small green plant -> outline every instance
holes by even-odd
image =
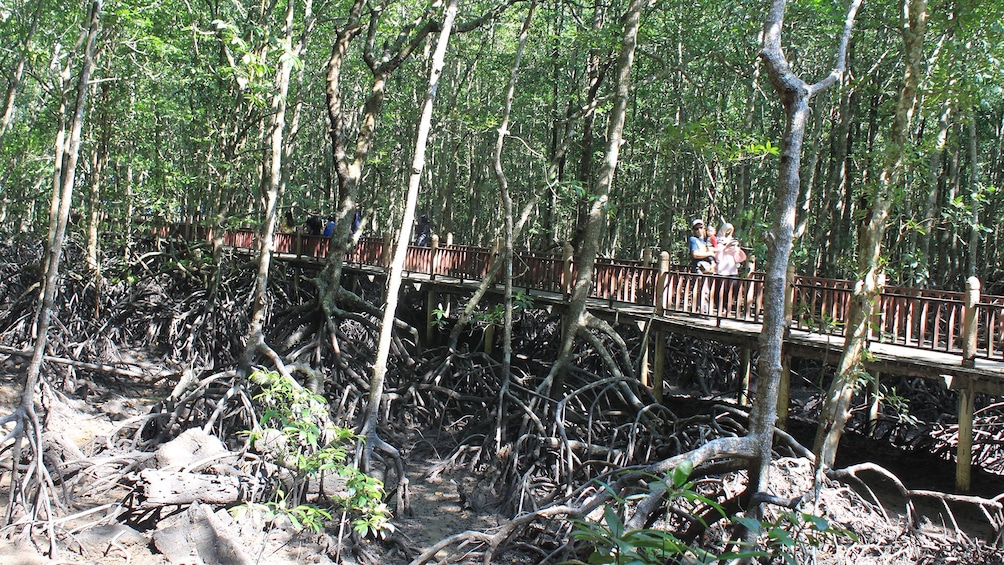
[[[919,426],[924,423],[916,416],[910,413],[910,403],[909,399],[899,394],[896,387],[888,388],[881,386],[881,403],[887,406],[896,417],[899,423],[913,427]]]
[[[525,311],[531,309],[533,306],[533,300],[531,296],[521,289],[516,294],[513,298],[514,309]]]
[[[440,330],[444,330],[449,320],[448,315],[444,309],[437,308],[433,309],[431,313],[433,317],[432,324],[436,329]]]
[[[316,533],[322,532],[327,522],[332,519],[332,515],[328,511],[309,504],[303,504],[287,509],[285,498],[280,495],[279,500],[262,503],[252,503],[241,505],[232,510],[233,516],[240,518],[244,513],[258,512],[266,522],[272,522],[284,517],[298,530],[308,529]]]
[[[783,511],[772,521],[760,521],[740,516],[728,516],[722,506],[697,492],[689,478],[693,470],[689,461],[674,469],[670,483],[657,479],[651,482],[650,489],[664,489],[668,509],[681,501],[692,507],[706,507],[734,524],[762,534],[763,543],[758,547],[744,547],[719,555],[704,549],[687,545],[670,531],[652,528],[627,529],[621,516],[622,508],[633,499],[648,495],[644,494],[624,498],[615,495],[607,484],[602,486],[613,494],[612,502],[603,507],[603,518],[601,522],[573,518],[572,538],[586,543],[593,549],[586,562],[576,560],[565,562],[570,565],[599,564],[630,565],[661,565],[685,556],[689,563],[716,563],[738,559],[765,558],[769,563],[781,562],[789,564],[804,563],[811,550],[820,548],[829,543],[836,543],[842,536],[857,542],[855,533],[832,525],[825,519],[808,513],[788,510]],[[698,515],[691,517],[706,525]]]
[[[702,549],[689,546],[669,531],[647,528],[628,530],[619,513],[629,501],[648,495],[642,494],[624,498],[614,494],[608,485],[601,483],[613,496],[613,503],[604,506],[603,522],[573,519],[574,528],[571,535],[575,539],[589,544],[593,550],[586,563],[595,564],[640,565],[661,565],[674,556],[688,556],[700,563],[714,563],[719,557]],[[725,516],[725,511],[720,505],[696,492],[688,479],[693,469],[691,462],[686,461],[672,471],[672,485],[654,476],[649,489],[664,489],[668,507],[678,500],[705,505]],[[570,561],[569,564],[582,564],[582,561]]]
[[[473,312],[472,317],[473,321],[480,326],[501,325],[504,319],[505,308],[503,304],[496,304],[490,309],[480,312]],[[513,307],[514,313],[527,310],[533,308],[533,299],[525,291],[521,289],[513,297]],[[434,310],[432,315],[436,316],[436,311]]]
[[[821,312],[818,317],[811,312],[811,307],[807,304],[801,304],[799,308],[798,316],[802,324],[804,324],[810,333],[819,333],[825,335],[839,335],[843,334],[842,328],[844,323],[825,312]]]
[[[269,460],[293,473],[293,481],[285,480],[287,489],[277,487],[272,490],[271,500],[239,506],[232,510],[235,516],[248,511],[260,512],[267,521],[283,517],[298,529],[309,529],[319,533],[333,516],[329,510],[307,502],[307,487],[311,478],[325,472],[330,472],[344,482],[344,494],[332,498],[332,502],[351,522],[354,530],[363,535],[376,534],[389,528],[390,511],[383,501],[383,482],[363,474],[348,462],[348,447],[361,438],[349,429],[330,424],[326,399],[304,388],[294,381],[275,372],[255,371],[249,379],[261,388],[254,400],[258,403],[261,414],[257,429],[246,432],[253,447]]]
[[[813,550],[819,549],[829,543],[835,543],[842,537],[846,537],[854,542],[858,541],[857,535],[848,530],[831,525],[827,519],[808,513],[786,510],[779,513],[774,521],[759,521],[745,517],[735,517],[734,521],[746,527],[765,534],[766,555],[770,562],[781,562],[791,565],[810,562],[810,555]]]

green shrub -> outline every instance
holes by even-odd
[[[247,432],[252,445],[265,459],[290,471],[293,479],[278,480],[270,494],[270,500],[241,506],[234,509],[234,515],[250,510],[260,512],[268,521],[283,517],[299,529],[307,528],[317,532],[323,531],[336,509],[344,518],[350,519],[354,530],[362,535],[377,534],[389,527],[390,511],[383,502],[383,482],[362,473],[349,463],[349,447],[360,439],[352,430],[331,424],[325,399],[304,388],[294,381],[275,372],[256,371],[248,378],[261,389],[254,399],[261,414],[257,429]],[[310,479],[318,477],[327,471],[344,482],[344,493],[331,498],[329,508],[323,508],[307,501],[307,489]]]

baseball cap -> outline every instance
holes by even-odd
[[[704,225],[703,221],[700,219],[694,219],[691,224],[691,229],[693,229],[697,227],[703,227]]]

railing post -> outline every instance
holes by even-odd
[[[561,287],[562,287],[562,292],[566,299],[571,296],[573,281],[572,277],[573,255],[574,251],[570,243],[565,242],[562,249],[562,263],[563,265]]]
[[[654,303],[656,315],[661,315],[665,312],[666,306],[666,291],[668,284],[670,262],[669,253],[663,250],[660,254],[658,272],[656,278]]]
[[[749,279],[750,283],[746,287],[746,291],[744,299],[743,307],[746,313],[746,317],[755,321],[759,315],[759,304],[760,300],[754,288],[755,284],[753,281],[756,267],[756,256],[750,254],[746,263],[746,273],[745,278]],[[753,301],[756,297],[756,302]]]
[[[391,233],[385,233],[383,239],[383,245],[381,262],[384,269],[389,269],[392,261],[392,243],[393,241]]]
[[[966,282],[966,291],[963,312],[962,344],[963,352],[962,365],[966,367],[974,367],[978,344],[977,339],[977,310],[981,292],[981,282],[976,276],[970,276]]]
[[[965,384],[959,388],[958,429],[958,438],[956,472],[956,489],[962,492],[969,492],[971,487],[972,448],[973,440],[973,423],[975,403],[975,392],[973,384],[969,378],[958,379]]]
[[[882,304],[882,293],[884,289],[886,281],[886,274],[884,272],[877,274],[876,281],[877,291],[875,296],[875,300],[872,306],[871,319],[868,328],[868,339],[873,339],[874,329],[879,327],[879,341],[881,341],[881,328],[883,327],[882,320],[883,313]]]
[[[657,329],[654,333],[654,343],[652,375],[652,390],[657,401],[661,402],[663,398],[665,363],[665,336],[663,331]],[[662,315],[666,308],[666,291],[668,284],[670,261],[669,253],[664,251],[660,253],[658,273],[656,277],[655,300],[655,315]]]
[[[436,233],[431,236],[430,260],[429,269],[430,280],[435,278],[439,245],[439,237]]]
[[[785,279],[784,312],[785,327],[790,328],[793,317],[795,292],[794,285],[795,270],[794,266],[789,266],[786,270]]]
[[[453,233],[449,231],[446,235],[446,239],[445,244],[447,246],[452,246],[453,244]]]

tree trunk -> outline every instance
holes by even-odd
[[[367,3],[362,0],[356,0],[351,8],[347,22],[339,31],[327,64],[326,87],[327,110],[330,123],[331,150],[337,178],[337,192],[336,233],[331,237],[328,256],[324,268],[318,278],[321,306],[329,321],[339,298],[347,297],[361,304],[361,300],[351,297],[341,285],[343,262],[351,227],[348,220],[355,211],[357,193],[363,170],[375,141],[376,121],[382,109],[388,77],[405,62],[415,50],[438,25],[429,18],[410,35],[400,35],[386,48],[382,56],[374,52],[381,11],[371,13],[372,20],[368,28],[364,58],[373,75],[373,81],[359,120],[355,140],[355,149],[352,161],[348,159],[343,128],[346,122],[339,90],[342,70],[349,45],[362,31],[361,15]],[[338,351],[333,324],[329,322],[328,329],[333,347]]]
[[[450,0],[445,10],[445,17],[433,57],[428,89],[423,106],[418,129],[404,213],[402,218],[400,231],[387,281],[386,300],[370,385],[368,401],[360,435],[365,438],[365,450],[364,469],[370,459],[369,454],[375,446],[387,450],[391,448],[376,434],[392,337],[404,265],[410,238],[410,227],[414,220],[421,178],[425,163],[426,148],[431,127],[433,105],[444,64],[446,50],[457,11],[457,0]]]
[[[824,273],[831,275],[835,272],[840,257],[847,253],[845,240],[849,238],[842,227],[843,218],[848,215],[847,208],[851,206],[850,198],[841,198],[841,188],[846,193],[850,184],[847,178],[849,165],[848,154],[851,144],[851,125],[855,118],[856,97],[854,89],[848,89],[839,93],[839,101],[837,107],[837,125],[831,139],[830,164],[823,190],[827,197],[823,209],[829,216],[826,225],[830,226],[829,233],[825,243],[819,243],[827,249],[827,257]]]
[[[88,92],[88,83],[94,64],[95,43],[100,25],[102,0],[94,0],[90,7],[88,32],[76,92],[76,101],[69,126],[70,135],[64,146],[64,127],[59,129],[57,135],[52,204],[47,243],[46,267],[35,327],[35,341],[32,356],[27,367],[20,405],[16,413],[19,420],[18,426],[32,431],[29,443],[34,451],[31,462],[35,469],[24,478],[34,480],[34,489],[40,502],[33,503],[34,519],[43,516],[49,521],[50,557],[55,557],[55,538],[46,484],[47,473],[43,459],[41,431],[34,408],[35,393],[48,340],[48,330],[51,320],[54,300],[59,280],[59,270],[67,223],[72,202],[72,195]],[[13,517],[11,510],[15,504],[28,505],[33,496],[22,483],[18,496],[10,496],[6,523],[10,524]],[[18,462],[15,456],[11,484],[18,482]],[[60,117],[64,114],[65,107],[60,107]],[[17,436],[15,444],[21,441]]]
[[[503,204],[505,229],[504,270],[505,299],[503,332],[502,386],[498,396],[499,400],[497,409],[496,446],[501,449],[503,444],[500,435],[503,428],[505,399],[510,382],[511,372],[513,314],[512,289],[514,233],[513,218],[513,201],[509,191],[508,181],[502,166],[501,155],[508,129],[515,89],[522,57],[527,40],[529,29],[537,4],[535,0],[530,6],[522,26],[505,96],[502,117],[498,130],[498,135],[492,156],[493,167],[500,186],[500,198]]]
[[[20,49],[18,53],[18,58],[7,81],[7,90],[4,100],[3,112],[0,118],[0,145],[8,130],[12,119],[17,90],[21,82],[27,57],[31,49],[31,42],[38,27],[39,21],[46,2],[38,0],[28,28],[19,39]]]
[[[926,197],[921,225],[923,230],[919,238],[919,243],[921,266],[921,272],[914,275],[914,279],[923,279],[927,284],[932,281],[932,271],[937,268],[937,264],[932,257],[932,242],[935,238],[936,229],[940,222],[937,216],[937,209],[943,157],[946,150],[954,99],[950,94],[944,100],[938,121],[938,131],[935,137],[936,141],[928,156],[929,170],[926,179]]]
[[[271,107],[272,118],[268,138],[269,156],[263,170],[267,175],[263,182],[266,186],[264,220],[261,228],[258,252],[258,266],[247,340],[239,369],[242,374],[248,374],[256,353],[260,351],[270,352],[264,341],[263,328],[266,311],[268,282],[282,176],[287,102],[287,98],[294,57],[282,56],[277,70],[275,82],[276,92],[273,97]],[[286,7],[283,29],[283,37],[286,44],[291,45],[294,31],[294,12],[295,2],[289,1]],[[277,362],[280,373],[288,376],[283,366]]]
[[[595,264],[609,200],[609,195],[617,165],[626,115],[630,82],[630,74],[635,52],[641,12],[646,4],[645,0],[632,0],[623,18],[624,28],[619,56],[616,64],[613,103],[609,116],[606,145],[604,155],[592,194],[580,246],[576,256],[577,275],[565,318],[565,324],[557,357],[547,377],[538,390],[542,396],[558,397],[562,394],[565,367],[570,361],[575,341],[592,322],[592,317],[587,308],[587,300],[590,292]]]
[[[904,0],[901,25],[904,43],[905,72],[882,174],[868,212],[860,231],[859,272],[864,274],[857,283],[848,310],[844,349],[833,381],[825,399],[815,440],[814,451],[817,457],[817,469],[822,471],[832,466],[843,429],[850,414],[850,404],[855,386],[861,375],[861,360],[870,328],[870,318],[880,290],[881,245],[892,197],[901,180],[908,140],[908,135],[920,81],[923,39],[926,23],[926,0]]]
[[[770,80],[779,96],[785,115],[785,132],[782,139],[779,169],[779,184],[772,230],[768,242],[769,257],[765,275],[763,328],[760,336],[759,379],[756,398],[750,415],[750,434],[754,439],[755,457],[750,461],[748,489],[755,493],[767,492],[768,477],[772,451],[774,426],[777,415],[777,401],[782,369],[782,346],[785,329],[784,299],[786,288],[786,274],[791,252],[798,194],[801,153],[811,97],[841,80],[844,73],[847,47],[860,0],[851,0],[837,52],[834,69],[827,77],[813,85],[808,85],[792,72],[782,50],[781,34],[787,0],[773,0],[764,24],[764,47],[761,53]],[[751,516],[757,520],[763,511],[758,504],[751,508]],[[747,542],[755,539],[756,532],[746,532]]]
[[[972,195],[971,202],[972,210],[971,214],[966,273],[969,278],[977,275],[977,265],[981,264],[980,257],[980,227],[981,198],[975,195],[982,195],[982,189],[980,183],[980,169],[977,145],[976,118],[975,111],[968,122],[968,145],[969,175],[968,182],[969,188],[968,193]]]

